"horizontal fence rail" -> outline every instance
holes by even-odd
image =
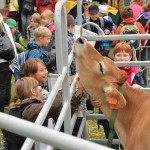
[[[0,128],[10,131],[23,136],[31,138],[49,145],[51,145],[58,148],[63,148],[66,150],[84,150],[82,149],[89,150],[111,150],[111,149],[91,142],[74,137],[70,135],[49,129],[46,127],[41,126],[15,117],[2,113],[0,113],[0,120],[4,120],[0,122]],[[10,125],[11,123],[11,127]]]

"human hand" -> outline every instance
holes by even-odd
[[[110,34],[110,30],[104,30],[105,35],[109,35]]]
[[[132,87],[137,89],[141,89],[142,87],[141,86],[137,84],[133,84]]]
[[[21,46],[19,43],[15,42],[15,45],[18,50],[19,48],[20,50]]]

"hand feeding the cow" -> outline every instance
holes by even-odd
[[[142,91],[143,90],[133,88],[126,83],[127,75],[125,71],[121,70],[115,65],[113,61],[106,57],[104,57],[92,46],[90,44],[86,39],[80,37],[76,41],[73,47],[73,52],[75,56],[78,75],[83,86],[85,90],[91,97],[91,99],[101,102],[101,108],[107,119],[110,120],[112,109],[117,109],[118,111],[114,125],[115,130],[126,150],[143,150],[141,149],[148,150],[150,147],[149,139],[149,135],[150,127],[149,129],[150,121],[150,94]],[[125,91],[121,94],[120,90]]]

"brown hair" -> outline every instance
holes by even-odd
[[[122,19],[133,18],[133,10],[129,7],[125,7],[121,10],[120,14],[122,18]]]
[[[144,0],[131,0],[131,3],[136,3],[142,6],[144,2]]]
[[[37,72],[38,68],[38,63],[40,63],[44,65],[45,66],[44,62],[40,59],[35,58],[31,58],[31,59],[26,60],[25,64],[23,66],[23,75],[25,76],[29,76],[33,75]]]
[[[150,11],[150,0],[145,4],[144,4],[142,8],[143,9],[143,13],[144,12]]]
[[[35,29],[35,33],[34,34],[36,39],[40,37],[51,37],[52,33],[51,32],[48,28],[41,26],[39,26],[39,27]]]
[[[67,15],[67,27],[71,26],[69,25],[75,26],[75,20],[73,16],[71,15]]]
[[[30,20],[32,20],[32,19],[38,23],[39,23],[40,25],[41,17],[39,13],[33,13],[33,15],[32,15]]]
[[[25,100],[23,99],[29,98],[33,95],[31,95],[31,90],[32,88],[36,88],[39,84],[37,80],[32,77],[24,77],[16,81],[15,88],[15,97],[20,99],[21,100]]]
[[[54,19],[54,13],[50,10],[45,10],[43,13],[42,11],[41,18],[45,18],[52,19],[50,18]]]
[[[114,48],[114,55],[119,52],[124,51],[130,55],[131,57],[132,55],[132,50],[129,44],[128,44],[124,42],[120,42],[119,44],[118,42]]]

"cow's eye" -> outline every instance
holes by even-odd
[[[103,71],[103,67],[101,63],[99,63],[101,73],[103,74],[104,72]]]

